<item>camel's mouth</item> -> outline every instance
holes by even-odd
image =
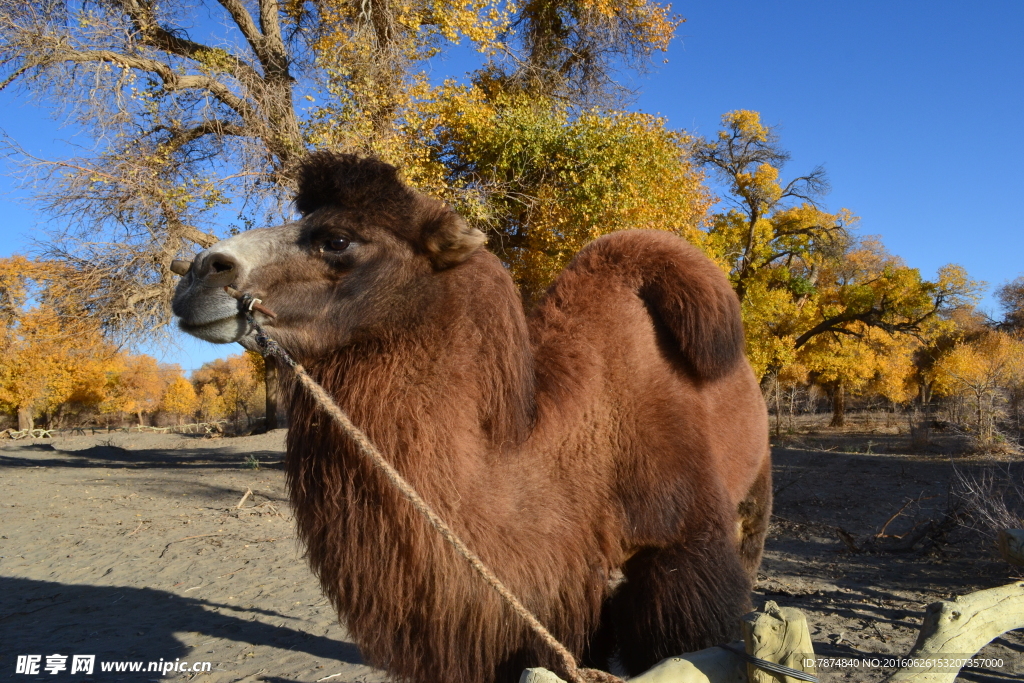
[[[191,335],[215,343],[230,343],[235,341],[248,331],[248,325],[244,317],[240,312],[236,300],[220,289],[213,289],[196,285],[187,277],[178,286],[172,305],[173,313],[179,317],[179,329]]]
[[[178,284],[172,303],[172,311],[178,318],[178,325],[181,330],[190,335],[214,343],[235,343],[249,332],[249,326],[239,307],[238,301],[227,292],[228,287],[220,286],[212,287],[204,280],[197,278],[193,272],[187,272]]]
[[[249,326],[244,316],[237,314],[211,321],[190,321],[184,318],[179,318],[178,325],[181,330],[190,335],[214,343],[231,343],[239,341],[249,333]]]

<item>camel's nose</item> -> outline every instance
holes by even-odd
[[[239,271],[239,265],[235,258],[229,254],[215,252],[199,256],[193,266],[192,272],[200,284],[210,287],[222,287],[234,283]]]

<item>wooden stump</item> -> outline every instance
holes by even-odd
[[[813,649],[806,620],[802,612],[793,608],[781,608],[773,601],[768,601],[763,612],[749,614],[740,622],[747,652],[759,658],[814,675],[816,671],[813,665]],[[767,672],[747,662],[747,678],[750,683],[803,683],[797,679]]]

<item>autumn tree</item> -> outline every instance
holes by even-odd
[[[918,269],[908,267],[901,258],[890,254],[876,238],[866,238],[855,242],[841,256],[824,262],[822,285],[818,290],[817,315],[811,319],[812,324],[795,339],[797,349],[815,336],[827,332],[850,334],[850,325],[859,323],[893,334],[918,334],[940,314],[973,304],[983,283],[973,281],[961,266],[947,265],[940,268],[934,281],[924,279]]]
[[[196,393],[192,383],[182,376],[178,376],[167,385],[159,404],[160,410],[175,417],[179,425],[183,423],[184,418],[190,416],[196,411],[198,404]]]
[[[96,141],[95,154],[59,160],[37,159],[10,144],[42,182],[38,199],[44,212],[60,220],[48,240],[48,256],[69,261],[88,274],[81,287],[109,333],[131,342],[158,333],[171,318],[169,303],[176,279],[169,270],[170,261],[216,243],[229,203],[241,227],[258,223],[272,207],[281,207],[292,186],[292,168],[307,149],[293,98],[299,78],[310,88],[309,75],[319,72],[307,48],[307,34],[277,0],[262,0],[257,6],[233,0],[202,6],[202,13],[213,10],[230,30],[200,37],[183,26],[191,23],[201,7],[184,1],[157,4],[138,0],[116,0],[106,3],[48,0],[38,3],[0,0],[0,88],[13,84],[29,91],[41,102],[47,102]]]
[[[146,355],[119,354],[115,361],[114,367],[108,374],[107,396],[99,408],[104,413],[126,413],[135,416],[140,427],[144,423],[143,416],[147,413],[152,414],[157,410],[170,382],[182,375],[178,365],[160,365],[154,357]]]
[[[1024,275],[996,289],[995,296],[1003,311],[1003,320],[996,324],[1004,329],[1017,332],[1024,331]]]
[[[988,325],[1012,334],[1018,339],[1024,338],[1024,296],[1024,275],[997,288],[994,294],[1003,312],[1002,320],[996,321],[987,320]],[[1024,407],[1024,383],[1014,382],[1007,387],[1013,417],[1019,430],[1021,426],[1021,414]]]
[[[905,403],[913,398],[917,390],[915,379],[915,352],[921,344],[912,337],[893,335],[878,328],[859,323],[848,328],[849,334],[824,334],[816,336],[798,353],[799,365],[807,370],[811,381],[826,389],[832,404],[832,417],[830,426],[841,427],[845,425],[846,404],[850,397],[861,395],[880,396],[893,403]]]
[[[106,375],[116,355],[115,349],[104,341],[96,321],[67,308],[69,302],[65,296],[54,296],[54,290],[60,290],[69,276],[67,267],[62,264],[15,256],[0,261],[0,409],[16,413],[19,429],[31,429],[36,414],[52,414],[72,399],[95,404],[103,400]]]
[[[668,230],[699,243],[703,235],[700,228],[711,200],[699,173],[688,160],[686,135],[665,128],[664,121],[645,114],[591,110],[577,113],[552,100],[506,95],[490,96],[478,87],[451,86],[449,95],[432,105],[440,123],[431,131],[445,167],[444,182],[455,203],[491,236],[491,247],[510,268],[527,301],[533,301],[584,245],[604,234],[631,227]],[[474,188],[489,188],[485,193],[474,192]]]
[[[829,188],[825,171],[820,167],[784,182],[780,170],[790,156],[783,150],[776,130],[763,124],[757,112],[740,110],[723,115],[723,128],[713,140],[696,139],[693,144],[694,159],[713,172],[725,189],[725,210],[714,214],[704,243],[705,251],[727,271],[740,299],[748,340],[748,354],[758,376],[775,375],[796,362],[805,369],[820,367],[819,377],[834,397],[834,423],[841,423],[844,386],[841,369],[847,367],[850,386],[867,385],[870,370],[855,367],[854,359],[869,346],[843,344],[840,337],[880,339],[870,330],[878,330],[911,345],[942,312],[953,309],[972,297],[978,287],[959,266],[945,266],[933,282],[885,251],[878,240],[854,237],[856,217],[846,209],[831,213],[821,204]],[[829,337],[814,344],[814,354],[804,347],[823,334]]]
[[[287,39],[301,40],[301,32],[286,30],[277,2],[263,2],[255,15],[246,3],[224,0],[220,16],[233,24],[235,33],[201,42],[181,22],[191,22],[197,8],[185,2],[160,4],[135,0],[101,3],[49,0],[38,3],[3,0],[0,4],[0,62],[6,73],[0,86],[19,85],[73,120],[96,141],[96,154],[60,160],[23,159],[46,180],[39,198],[44,212],[62,220],[50,243],[51,255],[70,260],[92,272],[91,294],[107,325],[117,330],[149,333],[164,326],[170,318],[168,303],[175,280],[167,269],[173,258],[217,241],[213,224],[223,216],[215,209],[239,195],[257,206],[290,187],[289,169],[305,150],[291,92],[302,64],[290,56]]]
[[[611,79],[614,64],[642,67],[657,50],[665,50],[680,20],[665,6],[644,0],[604,3],[541,0],[519,5],[475,1],[439,18],[435,4],[373,7],[381,16],[368,22],[356,6],[340,5],[316,46],[330,77],[331,99],[315,113],[310,138],[315,144],[377,155],[402,167],[409,182],[423,191],[444,198],[491,236],[491,246],[509,267],[529,303],[585,243],[605,233],[624,228],[654,227],[696,238],[710,199],[689,159],[687,135],[667,129],[662,119],[615,109],[622,94]],[[439,54],[439,42],[465,39],[481,53],[481,68],[465,83],[431,81],[421,69],[425,59]],[[374,39],[366,39],[372,25],[378,29]]]
[[[428,73],[428,62],[454,44],[469,44],[479,53],[479,69],[471,80],[490,95],[517,95],[556,100],[575,106],[620,102],[623,93],[613,76],[622,67],[645,70],[655,53],[666,50],[682,18],[673,15],[669,6],[646,0],[615,0],[607,3],[588,0],[532,0],[523,4],[502,0],[473,0],[469,2],[428,2],[413,0],[400,4],[332,1],[292,5],[299,21],[315,19],[313,51],[327,78],[325,102],[311,112],[311,139],[317,144],[377,155],[404,167],[428,161],[432,150],[416,136],[425,119],[423,106],[450,96],[449,85]],[[436,74],[437,62],[429,62]]]
[[[972,340],[959,343],[936,363],[934,370],[936,393],[946,396],[968,395],[974,404],[974,424],[980,443],[985,446],[992,443],[995,433],[995,419],[999,411],[998,404],[1001,391],[1021,384],[1024,380],[1024,342],[1004,332],[991,331]]]
[[[200,397],[205,397],[210,401],[208,409],[224,416],[231,415],[237,424],[243,414],[249,426],[260,414],[265,401],[262,392],[262,359],[256,354],[248,351],[242,354],[234,355],[206,363],[192,374],[192,380]],[[216,391],[216,395],[220,401],[219,405],[212,401],[214,394],[213,390],[206,388],[212,386]]]
[[[205,422],[214,422],[222,419],[227,415],[228,410],[217,386],[213,383],[208,383],[202,385],[199,391],[197,392],[198,410],[201,420]]]
[[[654,51],[665,50],[679,21],[666,7],[646,0],[594,3],[575,0],[539,0],[519,6],[496,0],[450,3],[281,2],[277,0],[161,3],[121,0],[104,3],[46,0],[41,3],[0,0],[0,87],[20,86],[72,118],[98,142],[96,155],[55,161],[26,159],[47,180],[40,198],[45,212],[63,219],[60,238],[51,240],[53,252],[94,270],[92,292],[109,325],[151,332],[170,319],[167,303],[174,281],[167,270],[171,259],[214,242],[226,211],[239,212],[239,227],[259,223],[269,207],[280,207],[292,188],[294,164],[311,145],[377,154],[409,165],[436,155],[413,122],[423,120],[423,108],[448,92],[427,82],[425,61],[464,39],[481,51],[490,83],[504,82],[504,90],[545,83],[544,95],[580,104],[609,84],[614,64],[644,64]],[[196,28],[191,17],[207,12],[215,20]],[[307,98],[321,103],[299,108]]]
[[[890,399],[901,403],[913,398],[915,356],[923,345],[945,333],[950,327],[948,316],[952,311],[973,303],[979,284],[972,281],[960,266],[943,266],[934,282],[924,279],[918,270],[907,266],[901,259],[888,253],[876,238],[854,240],[842,257],[823,261],[814,295],[809,297],[795,328],[803,331],[792,339],[797,358],[812,371],[812,377],[828,391],[833,403],[833,426],[843,426],[846,395],[870,387]]]
[[[781,168],[790,157],[781,146],[777,130],[763,124],[757,112],[740,110],[722,116],[723,127],[714,139],[695,138],[692,143],[694,161],[710,171],[723,189],[722,210],[713,214],[704,244],[705,251],[727,271],[740,300],[748,338],[748,354],[758,376],[775,375],[795,361],[795,339],[804,332],[802,318],[806,317],[805,309],[814,295],[823,263],[843,253],[849,247],[849,227],[856,219],[848,212],[830,213],[820,204],[829,188],[825,171],[820,167],[786,182],[780,178]]]
[[[771,287],[773,283],[763,283],[758,280],[776,280],[782,271],[800,280],[789,285],[791,289],[814,286],[820,257],[841,252],[846,243],[851,216],[845,212],[833,214],[825,211],[819,202],[830,189],[825,172],[820,166],[801,176],[783,182],[779,173],[790,155],[782,149],[777,131],[761,122],[758,112],[739,110],[722,115],[723,128],[713,140],[698,138],[692,144],[695,161],[712,170],[728,192],[724,201],[730,208],[714,215],[709,240],[710,253],[727,267],[739,298],[743,301],[754,286]],[[798,264],[804,272],[794,276],[788,270]]]

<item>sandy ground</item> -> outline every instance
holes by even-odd
[[[0,441],[0,677],[21,680],[124,680],[199,679],[203,681],[335,682],[387,681],[385,674],[365,665],[305,565],[294,532],[281,469],[284,431],[258,436],[220,439],[154,434],[118,434],[35,441]],[[755,597],[758,607],[768,599],[806,611],[817,654],[839,656],[907,653],[914,640],[927,602],[1011,582],[1021,574],[997,558],[990,542],[960,528],[930,552],[852,552],[836,531],[840,527],[859,548],[909,499],[920,499],[890,524],[888,534],[905,533],[915,521],[942,516],[952,468],[943,454],[909,455],[898,437],[859,438],[848,442],[807,438],[775,449],[776,515]],[[982,654],[1004,659],[1003,668],[963,671],[961,680],[991,683],[1024,680],[1024,634],[1015,631],[996,640]],[[163,661],[210,662],[210,673],[100,672],[102,662],[137,661],[147,663]],[[71,675],[69,670],[46,674],[46,655],[96,655],[93,676]],[[887,671],[865,668],[824,673],[824,681],[878,681]],[[18,655],[43,655],[39,675],[15,674]],[[248,488],[254,493],[236,507]],[[255,457],[260,469],[245,465]]]

